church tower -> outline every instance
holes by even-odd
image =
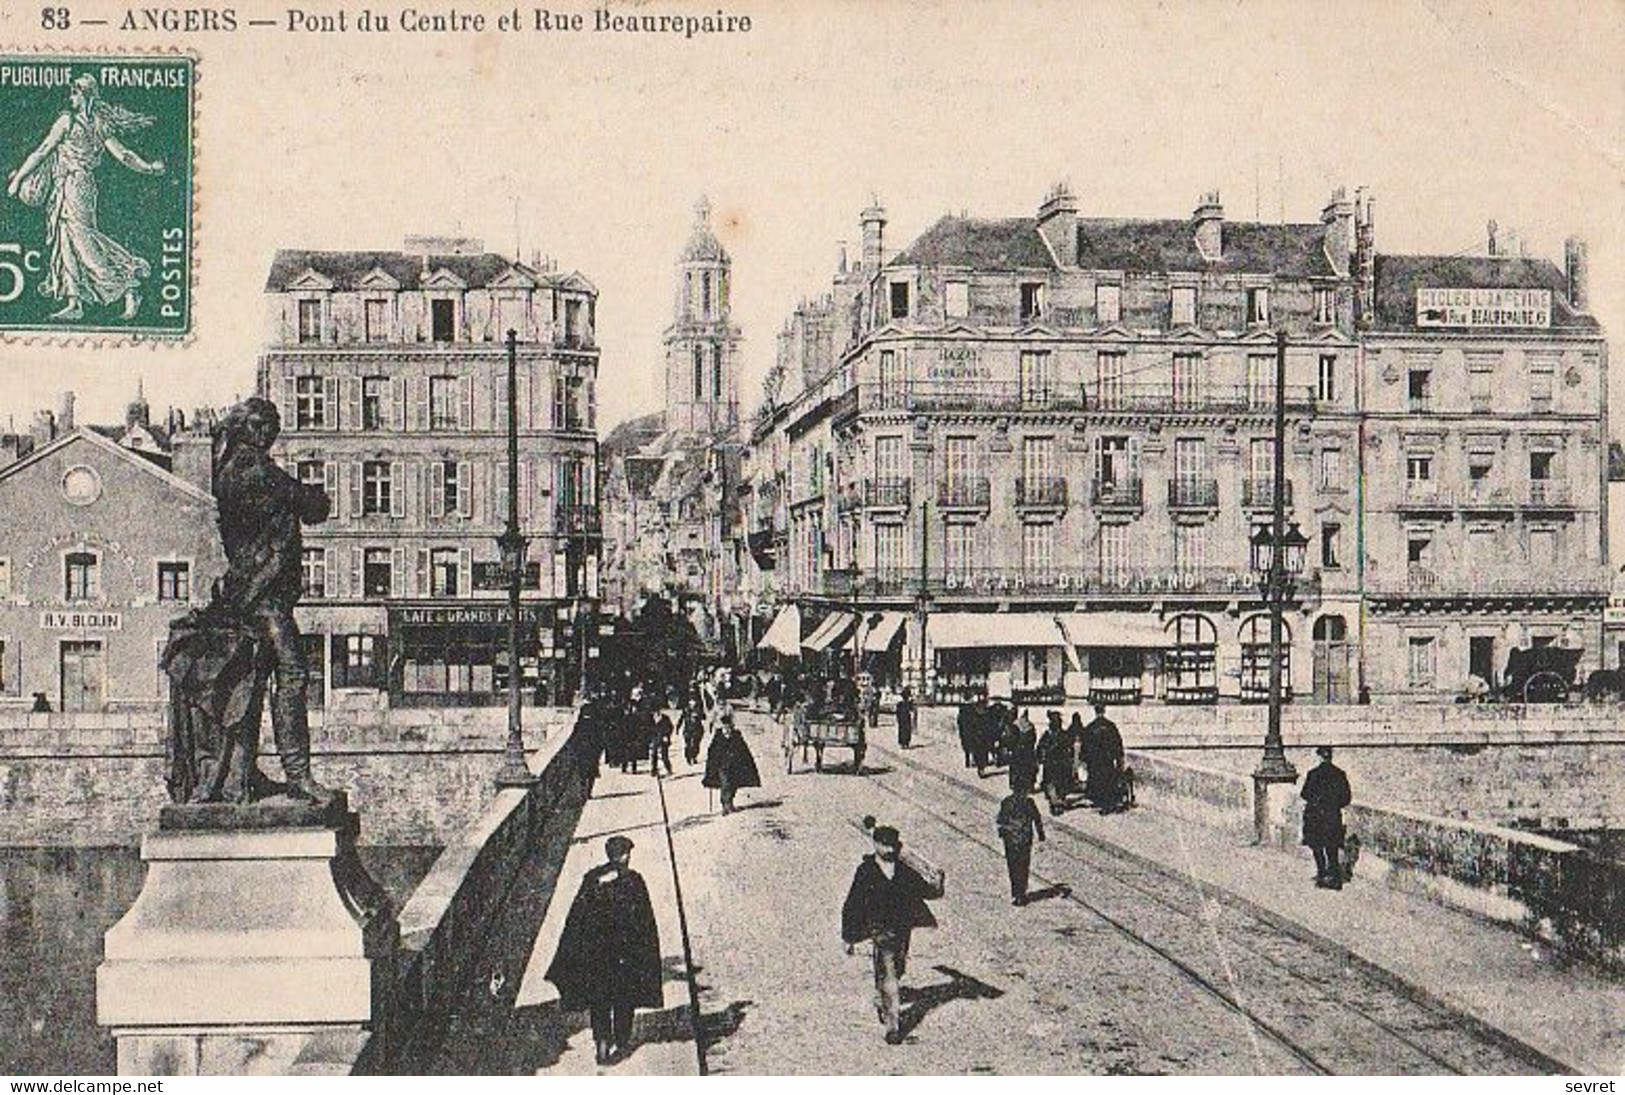
[[[710,227],[710,204],[703,196],[696,205],[695,225],[678,261],[674,324],[666,330],[666,428],[672,432],[705,436],[732,435],[738,424],[738,343],[742,332],[730,321],[731,261]]]

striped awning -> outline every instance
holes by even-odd
[[[878,620],[872,617],[869,628],[863,639],[863,648],[866,652],[882,653],[890,649],[899,634],[906,620],[905,614],[900,612],[883,612],[878,614]]]
[[[854,615],[843,612],[836,612],[827,617],[801,644],[805,650],[817,653],[837,645],[856,625],[857,619]]]
[[[801,642],[800,638],[801,622],[799,606],[790,603],[782,608],[758,643],[758,648],[771,649],[787,656],[799,657],[801,652]]]

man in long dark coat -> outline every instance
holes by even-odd
[[[555,957],[544,976],[558,988],[563,1011],[589,1010],[598,1064],[606,1064],[629,1049],[635,1008],[663,1007],[661,952],[654,912],[644,879],[628,865],[634,842],[618,834],[605,841],[606,863],[587,872],[567,915]]]
[[[1107,811],[1114,810],[1122,804],[1124,749],[1122,738],[1117,726],[1107,715],[1105,703],[1097,703],[1094,708],[1095,716],[1084,729],[1082,751],[1086,772],[1085,795],[1096,807]]]
[[[1037,733],[1027,712],[1023,711],[1018,719],[1010,725],[1010,730],[1006,737],[1006,745],[1010,791],[1017,793],[1030,793],[1035,787],[1038,771]]]
[[[905,686],[896,705],[895,712],[897,731],[898,748],[906,749],[910,747],[915,726],[916,710],[911,691]]]
[[[929,880],[900,859],[902,844],[898,831],[892,826],[876,826],[872,832],[874,852],[865,856],[857,869],[843,905],[841,933],[849,954],[858,942],[871,940],[877,1015],[886,1028],[885,1040],[891,1045],[902,1042],[900,980],[904,976],[913,929],[934,926],[938,923],[925,902],[943,895],[942,877]]]
[[[977,728],[975,706],[969,702],[962,702],[958,708],[956,716],[956,725],[966,768],[977,767],[977,757],[979,752],[976,742]]]
[[[735,811],[735,797],[738,789],[761,786],[760,776],[750,749],[734,726],[731,716],[725,713],[721,717],[707,754],[706,767],[702,782],[705,787],[720,790],[723,814],[729,814]]]
[[[1317,870],[1316,885],[1321,888],[1342,889],[1341,853],[1345,838],[1342,810],[1350,804],[1352,799],[1351,788],[1346,774],[1332,762],[1333,749],[1329,746],[1321,746],[1316,750],[1321,762],[1306,774],[1300,794],[1304,802],[1302,842],[1313,850]]]

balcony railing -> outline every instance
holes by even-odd
[[[1567,482],[1556,480],[1532,480],[1528,482],[1527,503],[1530,507],[1565,508],[1573,505],[1573,495]]]
[[[1482,481],[1471,481],[1462,493],[1461,505],[1466,508],[1499,509],[1510,509],[1515,505],[1513,492],[1505,486],[1494,486]]]
[[[575,330],[555,329],[552,341],[554,348],[572,350],[587,350],[594,349],[596,345],[593,332],[589,329],[579,329]]]
[[[1016,503],[1018,507],[1041,508],[1063,508],[1067,505],[1068,493],[1066,480],[1061,476],[1030,477],[1022,476],[1015,480]]]
[[[1191,595],[1254,598],[1260,596],[1257,576],[1248,568],[1191,568],[1091,567],[1013,568],[979,567],[944,569],[939,566],[923,577],[917,569],[902,568],[873,571],[823,571],[821,591],[831,597],[869,596],[914,597],[923,593],[942,597],[1031,597],[1128,596],[1143,597]],[[1318,599],[1321,583],[1320,572],[1314,571],[1297,579],[1299,600]]]
[[[1218,484],[1216,479],[1199,477],[1181,477],[1168,480],[1168,505],[1171,510],[1201,510],[1216,509],[1218,505]]]
[[[1155,412],[1208,411],[1274,411],[1275,388],[1271,386],[1258,387],[1205,384],[1157,385],[1103,384],[1093,383],[1086,386],[1085,395],[1089,410]],[[1304,385],[1290,385],[1284,390],[1286,407],[1290,410],[1312,410],[1316,404],[1315,388]]]
[[[1248,477],[1243,482],[1243,508],[1255,510],[1273,508],[1275,488],[1275,480],[1271,477],[1266,478]],[[1287,480],[1282,483],[1283,500],[1286,506],[1291,507],[1293,503],[1293,484],[1291,480]]]
[[[1449,489],[1436,480],[1407,480],[1400,501],[1401,508],[1410,509],[1430,509],[1449,508],[1452,504],[1452,495]]]
[[[560,534],[575,535],[597,535],[601,533],[601,512],[599,507],[584,505],[562,505],[556,508],[555,528]]]
[[[1202,411],[1273,411],[1275,389],[1203,384],[1159,385],[1076,383],[1021,384],[1015,381],[980,380],[918,380],[885,384],[863,383],[837,397],[832,408],[836,418],[860,411],[1080,411],[1166,413]],[[1286,407],[1295,411],[1312,410],[1316,404],[1314,387],[1294,384],[1286,389]]]
[[[1097,479],[1092,480],[1091,501],[1096,508],[1139,508],[1143,506],[1143,481],[1137,478]]]
[[[989,480],[985,477],[963,477],[945,480],[939,483],[938,502],[942,507],[987,509],[990,504],[990,493]]]
[[[1440,571],[1430,566],[1410,565],[1401,573],[1391,576],[1373,574],[1369,581],[1372,592],[1380,595],[1408,594],[1430,596],[1527,596],[1588,594],[1600,596],[1607,594],[1609,579],[1598,566],[1580,563],[1560,569],[1547,567],[1464,565],[1451,571]]]
[[[871,508],[906,508],[911,502],[911,479],[900,477],[880,477],[864,481],[862,500],[865,506]]]

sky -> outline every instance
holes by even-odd
[[[156,412],[248,395],[265,332],[264,278],[276,248],[392,248],[408,234],[473,234],[505,254],[543,252],[599,286],[600,428],[662,406],[662,332],[672,317],[675,262],[702,192],[711,198],[717,232],[733,257],[735,319],[744,329],[741,402],[754,407],[780,325],[799,299],[827,289],[840,240],[858,240],[857,214],[876,194],[888,211],[887,247],[895,252],[945,212],[1030,216],[1051,184],[1068,179],[1084,215],[1180,217],[1216,187],[1231,218],[1314,221],[1334,186],[1371,188],[1380,251],[1456,253],[1483,246],[1486,220],[1519,233],[1531,254],[1561,261],[1564,237],[1575,232],[1590,242],[1593,310],[1612,336],[1615,407],[1625,401],[1625,3],[1314,2],[838,2],[652,2],[618,11],[750,13],[751,33],[707,38],[602,34],[296,35],[279,32],[109,36],[117,47],[185,47],[200,56],[197,336],[186,345],[125,348],[0,343],[0,428],[75,389],[81,421],[117,420],[140,380]],[[0,13],[0,41],[44,45],[35,4]],[[0,130],[0,167],[7,174],[40,136]],[[242,0],[238,17],[277,17],[283,6]],[[121,14],[124,5],[82,0],[74,12]],[[458,7],[497,15],[512,4],[464,0]],[[596,4],[558,0],[546,7],[590,15]],[[70,44],[87,48],[99,32],[77,29]]]

